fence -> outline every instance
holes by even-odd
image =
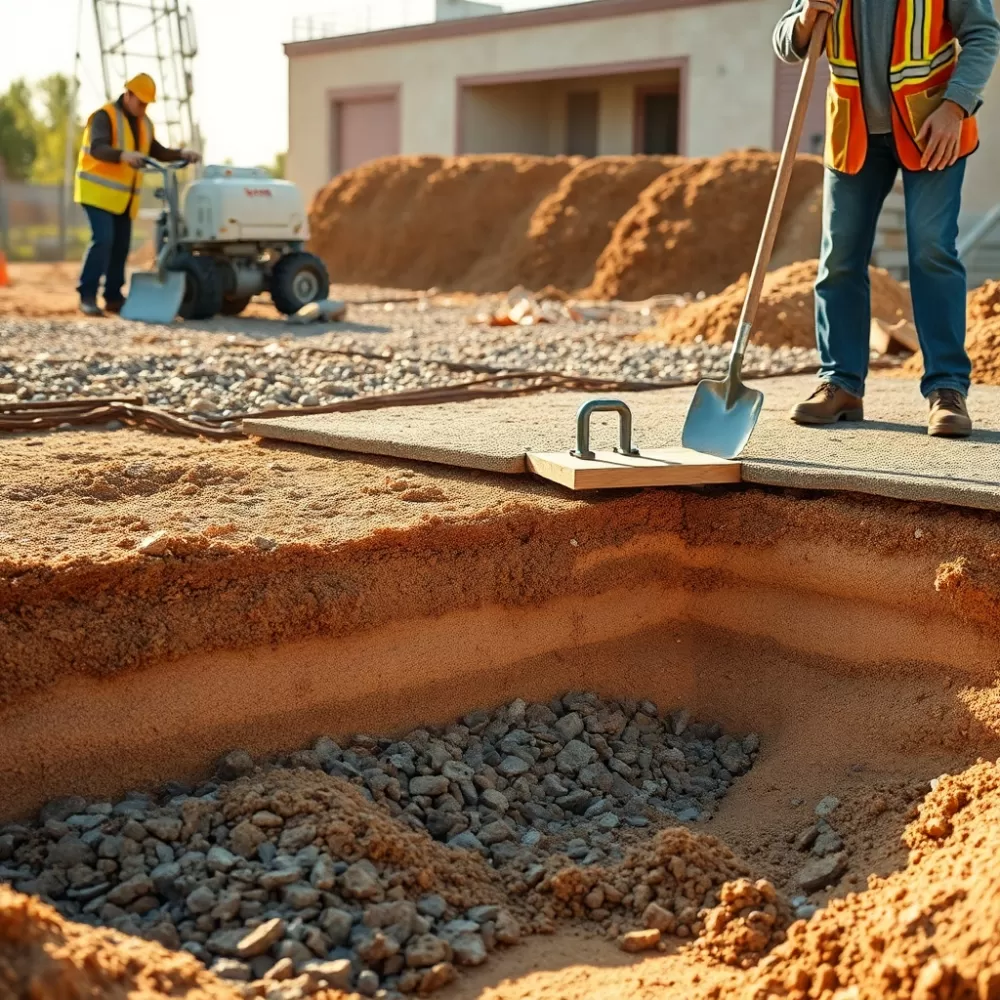
[[[10,182],[0,180],[0,247],[9,259],[16,261],[51,261],[79,259],[90,239],[90,229],[84,209],[72,201],[72,193],[67,197],[62,186]],[[145,218],[137,221],[133,228],[132,249],[151,239],[153,225]]]

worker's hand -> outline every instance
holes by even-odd
[[[196,150],[186,149],[181,149],[181,156],[184,161],[190,164],[194,164],[201,161],[201,155]]]
[[[801,48],[805,47],[811,37],[813,29],[820,14],[827,13],[832,17],[837,11],[837,0],[807,0],[799,16],[795,31],[795,41]]]
[[[962,122],[965,117],[965,111],[957,104],[949,100],[944,100],[940,106],[927,117],[917,136],[917,141],[923,150],[921,161],[921,167],[931,170],[939,170],[947,168],[956,162],[959,152]]]
[[[121,162],[135,169],[141,169],[145,164],[145,158],[141,153],[134,151],[123,151],[120,158]]]

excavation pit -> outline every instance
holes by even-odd
[[[592,825],[604,858],[578,857],[554,931],[468,968],[444,996],[530,996],[529,986],[496,986],[507,975],[539,984],[531,965],[593,967],[573,988],[599,996],[600,964],[624,962],[625,954],[601,939],[645,922],[632,904],[617,926],[589,919],[587,872],[649,845],[679,822],[702,850],[705,836],[717,838],[731,878],[769,879],[786,914],[862,889],[869,874],[890,875],[908,862],[902,831],[914,823],[933,779],[1000,755],[996,666],[1000,526],[992,513],[839,494],[791,492],[757,487],[638,492],[579,499],[527,480],[326,453],[298,445],[250,446],[73,433],[9,442],[2,606],[0,745],[4,819],[30,828],[39,807],[59,797],[81,796],[80,813],[52,816],[37,862],[65,837],[124,835],[97,805],[155,792],[147,811],[170,813],[169,801],[208,792],[217,763],[236,748],[282,765],[260,777],[227,777],[223,790],[264,781],[318,782],[303,799],[374,792],[363,778],[315,759],[329,736],[344,750],[358,732],[398,741],[417,727],[444,727],[433,738],[447,744],[448,727],[474,712],[590,691],[632,718],[614,733],[591,733],[581,710],[581,734],[617,741],[647,700],[656,704],[661,748],[686,712],[722,754],[737,745],[751,764],[699,818],[653,809],[635,826],[623,801],[586,817],[602,788],[584,788],[587,838],[524,824],[488,847],[492,868],[472,853],[484,897],[461,904],[508,907],[527,932],[531,920],[492,848],[537,829],[553,852],[592,850]],[[232,827],[288,798],[250,788],[221,831],[210,823],[199,837],[233,854]],[[448,802],[433,821],[439,841],[390,817],[430,857],[449,850]],[[711,965],[729,924],[721,918],[698,977],[737,988],[730,964]],[[685,941],[667,933],[669,967],[694,997]],[[801,886],[806,865],[842,855],[842,870]],[[623,972],[606,989],[646,990]],[[206,937],[231,929],[208,909]],[[141,921],[127,890],[112,905]],[[440,781],[418,786],[416,795],[444,796]],[[139,842],[143,862],[161,861],[154,845]],[[173,825],[149,819],[166,846]],[[15,843],[3,866],[24,864]],[[263,907],[284,905],[278,885]],[[389,748],[364,739],[353,752]],[[228,887],[211,885],[215,908]],[[704,776],[719,779],[719,755]],[[456,903],[448,919],[469,919]]]

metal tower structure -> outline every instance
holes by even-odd
[[[182,8],[179,0],[92,0],[102,64],[103,80],[107,100],[114,100],[121,92],[123,83],[139,72],[147,72],[157,81],[157,102],[149,108],[158,139],[165,145],[203,150],[202,138],[194,115],[193,100],[193,62],[198,50],[193,14],[188,6]]]

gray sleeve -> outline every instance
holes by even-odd
[[[794,63],[801,62],[805,56],[805,51],[799,51],[794,45],[794,30],[796,22],[805,5],[805,0],[793,0],[790,8],[779,20],[773,32],[772,41],[774,50],[779,59],[787,63]],[[989,0],[985,0],[988,4]]]
[[[90,124],[91,156],[103,162],[114,163],[120,162],[121,150],[111,146],[112,130],[111,121],[106,111],[102,109],[94,114]]]
[[[991,0],[950,0],[948,16],[961,47],[956,67],[946,89],[945,98],[959,105],[969,115],[974,114],[982,104],[982,93],[988,82],[1000,52],[1000,29]]]

